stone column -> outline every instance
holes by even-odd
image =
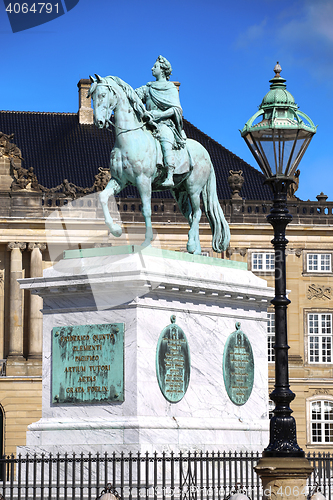
[[[307,479],[314,469],[306,458],[292,457],[262,457],[255,469],[256,473],[261,477],[263,489],[263,500],[306,500],[307,496],[307,490],[306,485]]]
[[[10,327],[9,332],[9,348],[8,357],[23,359],[23,293],[17,280],[18,279],[22,278],[22,252],[26,247],[26,243],[10,242],[6,248],[11,251],[10,266],[10,314],[9,323]]]
[[[43,304],[43,299],[36,295],[30,294],[30,301],[29,334],[29,351],[28,358],[41,360],[42,354],[42,339],[43,319],[41,311]],[[28,243],[28,249],[31,253],[30,266],[30,278],[39,277],[43,275],[43,270],[42,253],[46,248],[46,244],[42,243]]]
[[[5,270],[3,269],[1,270],[0,271],[0,358],[3,359],[5,358],[5,352],[4,333],[4,288],[5,274]]]

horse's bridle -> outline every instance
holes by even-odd
[[[124,133],[141,129],[145,124],[143,123],[138,127],[131,129],[126,129],[114,124],[111,120],[111,116],[110,114],[110,118],[106,121],[113,126],[116,130],[119,129],[120,131],[119,135],[120,133]],[[102,85],[108,88],[109,92],[113,92],[116,96],[116,94],[111,85],[107,83],[103,83],[101,82],[96,84],[96,88],[94,89],[94,93],[99,85]],[[107,108],[108,110],[110,106],[109,99],[109,93],[107,96]],[[113,108],[112,108],[111,113],[115,109]],[[111,132],[110,128],[109,131]]]

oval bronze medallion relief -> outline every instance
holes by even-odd
[[[223,355],[223,377],[227,393],[232,402],[237,405],[242,405],[246,403],[250,396],[253,388],[254,378],[254,361],[252,349],[250,342],[245,334],[240,328],[241,324],[237,321],[235,330],[227,339]]]
[[[156,357],[156,369],[157,377],[160,389],[164,397],[171,403],[177,403],[183,398],[189,385],[190,373],[190,353],[188,343],[185,335],[183,331],[179,326],[175,324],[176,317],[173,315],[171,318],[171,324],[164,328],[160,335],[157,346]]]

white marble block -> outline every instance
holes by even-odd
[[[20,453],[65,452],[149,452],[197,450],[210,451],[261,451],[268,443],[268,395],[266,313],[273,291],[264,280],[247,271],[244,264],[225,260],[154,249],[128,246],[66,252],[65,258],[52,268],[45,270],[43,278],[20,279],[21,287],[43,296],[43,390],[42,419],[28,427],[26,446],[18,449]],[[106,324],[124,323],[124,401],[97,403],[54,403],[51,394],[52,331],[54,327]],[[168,326],[172,315],[176,315],[176,323],[185,333],[190,353],[190,379],[186,393],[178,403],[171,403],[164,396],[159,386],[156,371],[156,351],[159,337],[163,329]],[[241,322],[241,328],[251,343],[254,360],[254,381],[252,393],[244,405],[235,405],[229,397],[224,384],[222,363],[224,349],[228,336],[235,331],[235,322]],[[60,362],[53,370],[65,370]]]

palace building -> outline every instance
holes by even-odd
[[[7,454],[16,453],[16,447],[25,444],[27,426],[41,417],[42,391],[42,299],[21,289],[17,279],[41,276],[44,269],[53,265],[66,249],[108,245],[139,244],[143,240],[144,223],[137,191],[132,187],[125,188],[114,200],[112,209],[124,227],[124,236],[118,239],[109,236],[98,200],[98,192],[104,189],[110,177],[108,166],[110,154],[115,139],[113,130],[99,130],[94,125],[90,99],[86,97],[89,80],[79,80],[79,113],[49,113],[14,111],[0,111],[0,394],[0,451]],[[297,424],[298,442],[305,451],[333,451],[333,370],[332,347],[333,279],[333,205],[322,192],[315,201],[300,201],[292,190],[289,194],[289,209],[294,219],[287,227],[287,286],[291,303],[288,308],[288,320],[290,384],[297,397],[291,404]],[[274,286],[274,256],[271,241],[273,234],[271,225],[266,220],[271,204],[272,195],[261,173],[185,120],[184,127],[187,136],[200,142],[209,152],[216,171],[218,196],[231,230],[230,246],[223,256],[211,251],[211,234],[208,221],[203,214],[200,226],[202,255],[246,262],[249,269],[267,280],[269,286]],[[169,192],[152,194],[152,219],[155,238],[152,244],[169,250],[186,251],[188,225]],[[268,303],[268,366],[270,385],[274,384],[274,312]]]

